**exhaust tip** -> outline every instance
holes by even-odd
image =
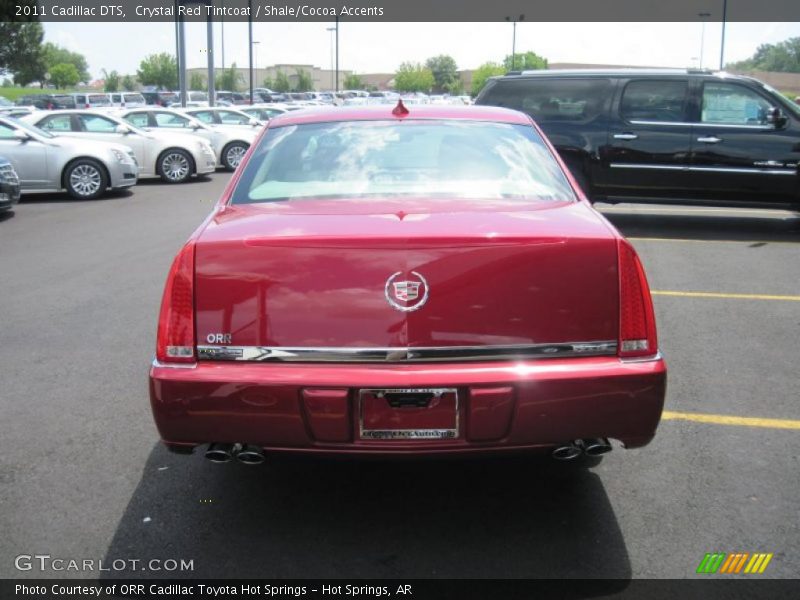
[[[235,445],[227,443],[211,443],[205,453],[205,458],[214,463],[226,463],[232,460],[235,450]]]
[[[574,443],[569,443],[555,448],[552,452],[552,457],[557,460],[564,461],[572,460],[580,456],[582,453],[581,447]]]
[[[242,450],[237,453],[236,457],[241,463],[249,465],[257,465],[262,464],[265,460],[263,449],[257,446],[245,445]]]
[[[584,440],[585,453],[589,456],[599,456],[611,452],[613,448],[607,438],[597,438],[595,439],[590,439]]]

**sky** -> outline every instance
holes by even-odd
[[[540,23],[527,21],[517,25],[516,40],[517,52],[533,51],[554,63],[567,62],[639,66],[700,67],[702,39],[702,67],[718,68],[720,56],[721,24],[717,22],[699,23]],[[453,56],[460,69],[473,69],[488,61],[500,61],[511,52],[513,26],[509,23],[351,23],[340,23],[340,69],[361,73],[394,72],[403,61],[423,62],[429,57],[445,53]],[[44,23],[46,40],[82,53],[88,59],[91,76],[101,78],[103,69],[134,74],[143,56],[157,52],[175,52],[174,25],[170,23],[53,23]],[[329,69],[332,63],[332,34],[326,30],[331,23],[254,23],[255,65],[261,67],[279,63],[308,64]],[[800,35],[800,23],[727,23],[726,28],[725,63],[749,58],[760,44],[777,42]],[[225,65],[247,66],[247,23],[224,23]],[[206,67],[206,27],[204,23],[186,23],[188,67]],[[222,66],[222,30],[218,22],[215,27],[216,66]]]

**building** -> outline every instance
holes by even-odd
[[[267,79],[274,81],[280,71],[287,75],[292,86],[296,85],[298,79],[297,72],[303,71],[311,75],[314,90],[322,91],[335,89],[335,71],[306,64],[279,64],[266,67],[254,68],[254,87],[268,87],[263,85]],[[249,69],[245,67],[236,67],[238,90],[245,90],[249,88]],[[188,68],[187,73],[187,86],[194,74],[198,76],[203,80],[203,86],[207,88],[207,68]],[[339,70],[339,88],[342,89],[344,80],[353,71]],[[215,68],[215,78],[219,78],[224,71],[220,68]]]

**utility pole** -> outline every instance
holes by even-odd
[[[516,55],[515,51],[516,41],[516,25],[518,21],[523,21],[525,17],[524,14],[520,14],[519,17],[514,17],[506,16],[504,20],[512,22],[513,26],[512,31],[512,54],[511,69],[508,70],[514,71],[516,68]]]
[[[726,22],[727,4],[727,0],[723,0],[722,30],[721,40],[720,57],[719,68],[721,71],[724,67],[724,56],[725,38]]]

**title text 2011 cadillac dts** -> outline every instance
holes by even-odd
[[[655,435],[665,396],[666,368],[658,349],[653,308],[643,268],[632,246],[590,205],[531,119],[520,112],[491,107],[402,106],[395,107],[333,108],[292,113],[272,119],[231,180],[214,211],[177,254],[168,276],[159,317],[156,356],[150,372],[151,405],[162,440],[171,450],[188,452],[201,444],[210,460],[259,463],[270,451],[389,455],[540,450],[562,459],[608,452],[612,438],[630,448],[646,445]]]

